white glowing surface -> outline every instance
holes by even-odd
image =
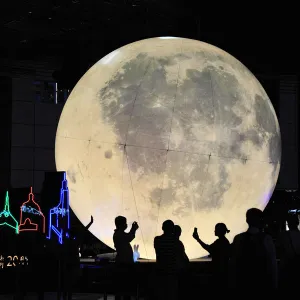
[[[159,39],[177,39],[177,37],[165,36],[167,37],[159,37]]]
[[[199,234],[208,244],[214,240],[214,225],[218,222],[225,222],[231,231],[229,239],[245,228],[245,211],[251,207],[264,208],[273,192],[280,166],[280,131],[274,110],[264,90],[249,70],[229,54],[209,44],[187,39],[152,38],[127,45],[113,52],[93,66],[80,80],[69,97],[61,115],[57,131],[55,152],[57,171],[66,171],[70,189],[70,201],[72,209],[85,225],[93,214],[95,222],[89,230],[107,245],[113,247],[114,218],[118,215],[127,216],[129,225],[136,220],[141,225],[133,244],[138,244],[141,257],[155,259],[153,244],[154,235],[161,234],[161,223],[169,218],[182,227],[182,239],[189,257],[196,258],[208,254],[191,238],[194,226],[198,227]]]
[[[107,55],[103,58],[100,60],[100,64],[101,63],[105,65],[110,63],[119,53],[119,51],[117,50],[115,51],[114,51]]]

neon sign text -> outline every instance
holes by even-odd
[[[29,213],[42,216],[41,212],[34,208],[29,206],[22,206],[21,209],[22,207],[22,212]]]
[[[19,265],[24,265],[22,266],[28,265],[28,260],[27,256],[9,255],[4,257],[2,254],[0,257],[0,269],[3,269],[9,267],[15,267]]]
[[[59,215],[66,216],[69,211],[68,209],[55,207],[54,209],[53,207],[53,214],[57,214]]]

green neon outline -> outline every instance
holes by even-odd
[[[0,226],[5,226],[5,225],[15,230],[15,233],[18,234],[19,232],[19,226],[18,222],[13,216],[10,211],[9,200],[8,190],[6,193],[4,209],[1,213],[0,211],[0,218],[3,217],[7,218],[10,217],[11,217],[16,224],[15,226],[12,225],[6,222],[0,223]]]

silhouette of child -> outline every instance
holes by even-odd
[[[130,264],[134,262],[133,259],[133,251],[131,246],[130,243],[135,237],[136,230],[139,228],[137,222],[133,222],[131,229],[127,234],[125,231],[127,228],[127,222],[126,218],[122,216],[119,216],[115,218],[115,224],[116,228],[114,233],[113,238],[114,243],[117,254],[116,255],[116,263],[121,264]]]
[[[185,252],[185,248],[180,238],[182,230],[180,226],[179,225],[175,225],[174,228],[174,234],[176,239],[178,239],[178,250],[177,260],[178,266],[180,270],[186,268],[189,262],[189,259]]]
[[[134,262],[133,251],[130,243],[135,237],[136,230],[139,228],[137,222],[133,222],[132,227],[128,233],[124,232],[127,228],[127,219],[123,216],[119,216],[115,218],[115,224],[116,228],[113,237],[113,239],[116,251],[117,252],[115,260],[116,264],[116,292],[115,299],[117,300],[124,296],[123,299],[130,299],[130,293],[132,283],[133,269],[132,269]]]

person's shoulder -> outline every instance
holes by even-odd
[[[236,242],[242,240],[247,234],[247,232],[243,232],[238,234],[234,237],[233,242]]]
[[[117,238],[123,235],[124,233],[124,232],[117,230],[115,230],[113,236],[113,238]]]
[[[266,233],[262,233],[264,232],[260,233],[261,237],[266,241],[269,242],[273,242],[273,239],[271,235]]]
[[[230,245],[230,243],[228,239],[226,237],[223,241],[223,244],[226,245]]]
[[[154,241],[155,242],[159,241],[160,239],[161,241],[161,236],[155,236]]]
[[[177,241],[177,242],[179,246],[180,247],[184,248],[184,245],[182,241],[180,240]]]
[[[165,235],[163,234],[161,235],[155,236],[156,239],[161,239],[165,237]]]

